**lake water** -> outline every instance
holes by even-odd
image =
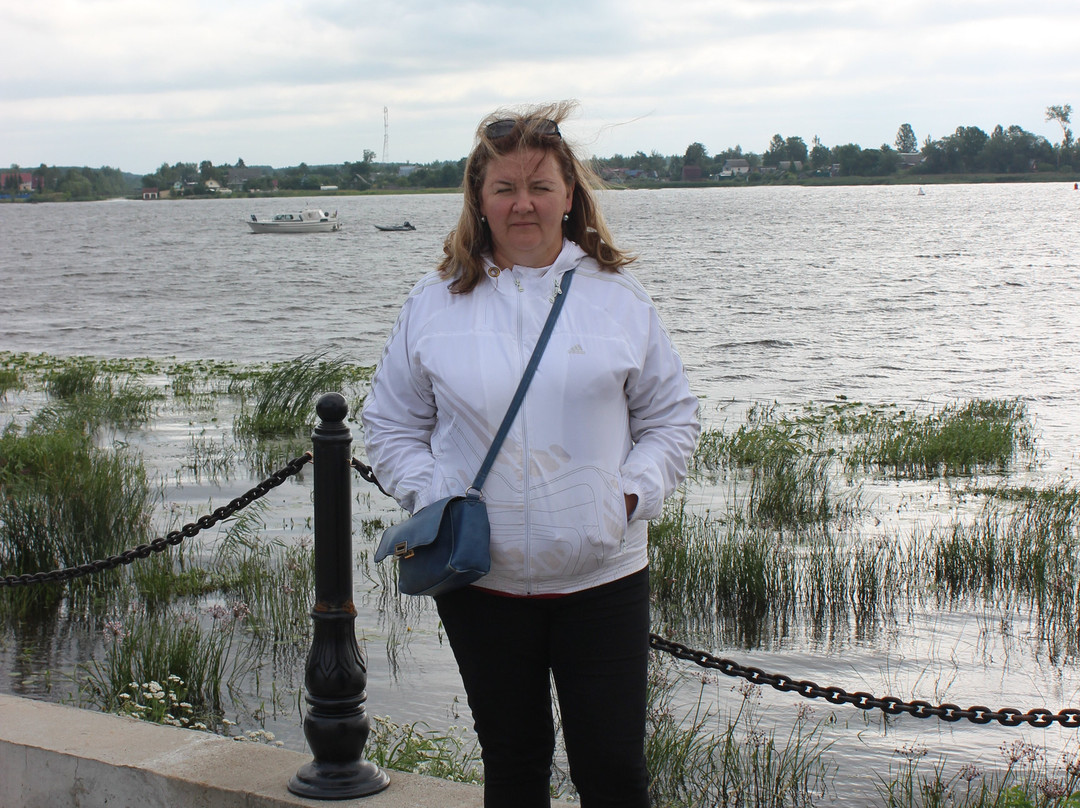
[[[851,400],[927,408],[967,399],[1023,397],[1036,420],[1040,465],[1033,479],[1071,481],[1080,443],[1080,193],[1063,184],[929,186],[923,197],[912,187],[690,189],[606,192],[602,202],[618,242],[642,256],[631,269],[651,292],[685,361],[708,426],[737,424],[749,403]],[[456,220],[461,197],[450,195],[311,198],[311,204],[340,211],[343,232],[289,237],[251,234],[242,220],[305,207],[302,199],[0,205],[0,350],[120,357],[168,357],[263,362],[323,351],[373,365],[407,290],[439,260],[443,236]],[[1007,631],[988,630],[986,615],[918,615],[873,637],[844,636],[827,641],[790,638],[759,648],[709,648],[713,653],[817,683],[929,701],[1057,709],[1080,704],[1080,673],[1073,658],[1050,658]],[[401,721],[425,720],[435,727],[468,722],[453,662],[430,610],[418,606],[401,651],[382,653],[403,638],[387,627],[371,582],[357,580],[358,630],[364,637],[369,664],[369,710]],[[813,703],[819,717],[834,715],[832,756],[840,768],[830,800],[857,806],[873,788],[873,771],[886,772],[898,747],[917,743],[959,762],[1000,759],[998,747],[1022,738],[1056,753],[1071,743],[1072,733],[896,719]],[[906,487],[881,485],[886,522],[930,523],[944,510],[950,492],[937,483]],[[176,498],[219,504],[251,483],[239,481],[223,488],[190,486]],[[160,466],[167,470],[186,425],[174,424],[157,436]],[[300,483],[283,486],[278,505],[303,512],[310,490]],[[269,724],[291,746],[304,746],[295,712]],[[359,516],[397,513],[387,501],[361,487]],[[761,696],[767,711],[792,715],[798,697],[770,692]],[[11,650],[0,641],[0,668],[10,673],[3,690],[35,693],[11,674]],[[709,685],[719,710],[728,710],[737,699],[730,680]],[[382,234],[373,227],[409,219],[416,232]],[[719,493],[703,485],[688,494],[706,508]]]

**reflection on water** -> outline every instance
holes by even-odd
[[[707,426],[735,429],[753,402],[860,401],[920,409],[975,398],[1024,398],[1035,417],[1039,467],[1016,470],[1010,480],[1042,485],[1072,478],[1080,427],[1080,331],[1074,323],[1080,296],[1080,236],[1074,222],[1080,198],[1068,185],[931,186],[922,197],[912,188],[767,188],[609,192],[602,197],[615,236],[642,256],[632,269],[653,294],[700,394]],[[320,198],[318,206],[339,210],[343,232],[292,237],[250,234],[243,219],[303,207],[302,200],[225,200],[0,206],[5,248],[0,255],[0,351],[264,362],[320,351],[373,365],[407,289],[436,263],[461,201],[457,195]],[[776,625],[709,652],[820,684],[931,701],[1058,709],[1076,704],[1080,681],[1073,658],[1046,648],[1022,609],[987,609],[974,602],[966,609],[911,608],[870,623],[838,620],[815,625]],[[454,663],[431,609],[416,601],[400,616],[385,608],[386,589],[357,569],[358,629],[369,660],[369,711],[439,727],[467,721]],[[959,763],[980,759],[992,766],[998,746],[1021,737],[1059,751],[1070,736],[1062,731],[952,725],[814,704],[818,717],[835,716],[833,752],[840,765],[835,798],[857,806],[905,744],[921,743]],[[237,464],[229,477],[196,480],[185,468],[195,435],[207,443],[228,438],[232,414],[165,410],[148,431],[118,437],[135,442],[164,486],[164,500],[191,513],[204,512],[247,489],[258,474]],[[970,481],[916,482],[870,477],[858,483],[870,514],[850,528],[852,535],[900,540],[950,522]],[[4,690],[36,694],[64,689],[49,677],[101,650],[99,637],[62,619],[55,625],[5,629],[0,648]],[[268,531],[288,542],[309,533],[310,480],[300,478],[277,489],[265,517]],[[731,493],[725,483],[689,483],[685,497],[695,513],[723,513]],[[357,479],[355,520],[398,517],[394,506]],[[304,745],[297,714],[286,706],[266,724],[295,749]],[[796,715],[798,697],[770,692],[762,696],[781,727]],[[706,689],[723,716],[740,699],[727,679]],[[6,420],[36,403],[11,394],[0,406]],[[298,687],[295,666],[266,673],[291,691]],[[409,219],[416,232],[380,233],[373,224]],[[358,530],[357,552],[371,549]]]

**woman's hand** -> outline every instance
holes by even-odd
[[[624,499],[625,503],[627,520],[629,521],[638,504],[638,496],[635,494],[624,494]]]

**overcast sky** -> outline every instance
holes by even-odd
[[[388,159],[399,163],[457,159],[468,153],[477,121],[499,106],[572,98],[581,101],[580,113],[564,130],[585,152],[602,156],[639,151],[681,154],[696,140],[712,154],[734,146],[761,153],[773,135],[819,137],[826,146],[855,143],[867,148],[893,143],[900,124],[910,122],[919,141],[951,134],[958,126],[1018,125],[1058,143],[1062,129],[1044,118],[1049,105],[1073,104],[1080,120],[1080,2],[1073,0],[554,0],[527,2],[508,0],[66,0],[0,0],[0,165],[106,165],[141,174],[178,161],[284,166],[358,161],[369,148],[381,161],[388,130]]]

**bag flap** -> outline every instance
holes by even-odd
[[[374,561],[379,562],[390,555],[404,555],[418,548],[432,543],[436,538],[446,510],[452,501],[463,499],[460,495],[444,498],[424,507],[408,518],[385,530],[374,556]]]

